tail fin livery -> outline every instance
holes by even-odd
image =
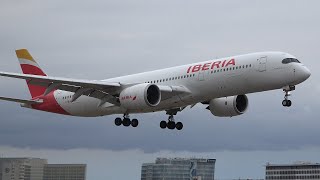
[[[30,54],[27,49],[20,49],[15,51],[18,58],[22,71],[25,74],[36,75],[43,76],[47,76],[42,70],[40,67]],[[27,84],[32,98],[43,95],[45,91],[46,88],[40,86],[32,85],[27,79]]]

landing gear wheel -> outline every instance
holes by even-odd
[[[131,124],[132,127],[137,127],[139,123],[140,122],[136,119],[132,119]]]
[[[290,107],[292,104],[291,100],[283,100],[282,103],[283,106],[286,107]]]
[[[170,130],[175,129],[175,122],[171,121],[170,120],[167,124],[168,129],[172,129]]]
[[[175,126],[175,127],[177,130],[181,130],[183,128],[183,124],[181,122],[177,122]]]
[[[122,125],[122,119],[120,118],[116,118],[114,122],[116,126],[118,126]]]
[[[165,121],[161,121],[160,123],[160,127],[161,129],[165,129],[167,126],[167,122]]]
[[[122,123],[124,123],[122,124],[126,127],[130,126],[131,122],[129,118],[124,118]]]
[[[292,104],[291,100],[288,100],[287,107],[290,107]]]
[[[283,100],[282,103],[283,106],[286,107],[287,107],[288,101],[289,100]]]

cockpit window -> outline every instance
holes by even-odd
[[[294,58],[286,58],[282,60],[282,61],[283,64],[287,64],[293,62],[300,63],[300,61]]]

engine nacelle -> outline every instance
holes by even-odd
[[[230,117],[240,115],[244,113],[247,109],[248,105],[248,99],[246,95],[236,95],[238,96],[234,96],[219,98],[210,100],[209,109],[213,115],[221,117]]]
[[[127,109],[141,109],[149,107],[154,107],[158,105],[160,103],[161,99],[161,92],[158,86],[153,84],[143,83],[145,84],[140,84],[129,87],[123,90],[120,94],[119,98],[121,105],[122,106]]]

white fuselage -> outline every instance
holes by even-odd
[[[118,82],[122,84],[145,83],[155,84],[159,86],[163,85],[168,86],[181,86],[188,89],[191,93],[180,94],[166,99],[164,94],[160,103],[155,107],[146,108],[142,110],[127,109],[121,106],[116,106],[107,102],[103,106],[99,106],[100,100],[92,97],[82,96],[72,103],[71,99],[74,93],[65,91],[57,90],[54,92],[54,96],[59,105],[70,114],[76,116],[100,116],[113,114],[136,113],[143,113],[167,110],[179,107],[183,107],[201,102],[205,102],[215,98],[245,94],[283,88],[285,86],[298,84],[302,82],[306,79],[305,72],[309,70],[301,63],[295,63],[283,64],[282,61],[285,58],[294,58],[292,55],[281,52],[263,52],[229,57],[175,67],[142,73],[125,76],[103,80],[105,82]],[[229,61],[234,60],[234,62]]]

